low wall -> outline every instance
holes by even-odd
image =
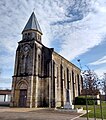
[[[10,102],[0,102],[0,106],[10,106]]]
[[[106,95],[101,95],[101,99],[102,101],[106,101]]]

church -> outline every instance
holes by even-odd
[[[12,87],[11,98],[11,102],[10,106],[13,107],[30,107],[28,108],[37,107],[51,107],[49,108],[64,107],[67,101],[68,102],[74,104],[75,97],[79,96],[81,92],[82,88],[81,71],[79,68],[70,62],[62,56],[55,52],[53,48],[49,48],[43,45],[42,40],[42,36],[43,34],[34,12],[33,12],[30,17],[25,27],[22,32],[22,40],[18,42],[18,46],[16,52],[15,65],[14,70],[14,74],[12,78]]]

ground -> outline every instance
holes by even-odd
[[[86,118],[82,118],[80,117],[79,119],[79,117],[82,113],[70,112],[66,112],[60,111],[62,112],[52,109],[50,109],[46,108],[48,109],[34,108],[12,108],[4,107],[0,107],[0,120],[86,120]],[[88,120],[92,120],[94,119],[90,119]]]
[[[95,114],[97,118],[101,118],[101,110],[100,105],[95,105]],[[106,119],[106,102],[104,101],[102,101],[102,113],[103,119]],[[89,115],[90,118],[93,118],[94,116],[94,105],[88,105],[88,109],[90,110]],[[86,110],[86,105],[75,105],[76,108],[84,107],[82,108]],[[88,116],[86,115],[82,116],[84,117]]]

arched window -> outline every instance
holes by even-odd
[[[32,32],[32,39],[35,39],[35,34],[36,33]]]
[[[24,37],[25,35],[24,39],[27,39],[27,33],[25,33],[25,34]]]
[[[27,73],[28,75],[29,69],[28,67],[30,66],[29,62],[30,60],[28,55],[23,55],[21,58],[20,68],[21,72],[20,70],[21,74],[26,74]]]
[[[41,57],[42,56],[38,55],[38,75],[42,74],[41,73]]]
[[[67,67],[67,89],[69,89],[69,69]]]
[[[67,90],[66,88],[67,94],[66,92],[67,96],[67,102],[69,102],[69,88],[70,90],[69,81],[69,69],[67,67]]]
[[[27,54],[25,57],[25,73],[28,74],[28,66],[29,66],[28,62],[29,58],[28,60],[29,56]]]
[[[30,40],[30,33],[28,33],[28,35],[27,39]]]
[[[78,86],[78,95],[80,95],[80,86],[79,75],[77,74]]]
[[[73,91],[73,99],[75,96],[75,82],[74,75],[75,75],[72,69],[72,79]]]
[[[21,56],[20,65],[20,73],[23,74],[24,73],[25,63],[24,65],[25,57],[24,55]]]

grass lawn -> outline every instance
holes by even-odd
[[[92,111],[89,112],[89,118],[94,118],[94,106],[92,105],[88,105],[88,109]],[[102,107],[103,119],[106,119],[106,102],[102,102]],[[101,116],[100,105],[97,105],[95,106],[96,110],[96,118],[101,118]],[[75,105],[75,108],[79,107],[83,107],[86,111],[86,106],[84,105]],[[86,117],[86,115],[82,116],[85,117]]]

